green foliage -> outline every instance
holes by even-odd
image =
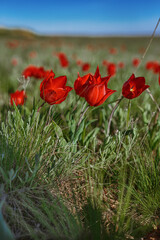
[[[141,57],[138,52],[141,47],[147,46],[148,39],[114,38],[106,39],[100,38],[96,39],[64,38],[62,43],[61,38],[32,38],[32,41],[19,39],[19,47],[14,49],[7,49],[7,39],[3,38],[0,46],[1,58],[0,81],[1,85],[0,94],[1,119],[0,136],[0,200],[1,204],[0,219],[0,233],[4,234],[3,239],[50,239],[71,239],[76,240],[91,239],[140,239],[155,226],[160,225],[160,189],[159,185],[160,177],[160,121],[156,106],[146,91],[139,97],[131,100],[130,112],[128,109],[128,99],[123,99],[114,114],[111,124],[110,135],[107,136],[108,121],[112,110],[121,92],[122,85],[135,70],[131,64],[133,57]],[[94,73],[97,65],[99,65],[101,76],[107,76],[106,69],[101,63],[104,59],[117,64],[122,61],[126,64],[124,69],[117,69],[116,75],[112,77],[108,87],[117,90],[103,105],[96,107],[90,107],[84,115],[87,104],[84,99],[77,96],[72,90],[65,101],[60,104],[49,107],[45,105],[38,113],[38,103],[34,100],[39,98],[39,82],[32,78],[26,88],[27,100],[24,106],[9,106],[9,94],[17,89],[22,89],[22,83],[17,81],[25,67],[31,64],[51,69],[55,72],[56,76],[67,75],[67,84],[72,87],[79,71],[81,76],[86,75],[76,63],[78,59],[91,63],[90,72]],[[144,76],[154,97],[158,103],[159,91],[157,79],[152,72],[147,72],[145,68],[145,62],[158,59],[158,52],[159,40],[155,39],[150,51],[136,72],[136,76]],[[51,54],[61,51],[66,53],[70,64],[68,68],[62,69],[56,56]],[[108,49],[116,44],[118,51],[117,55],[108,55]],[[30,60],[29,55],[31,51],[37,51],[37,57]],[[12,58],[18,58],[18,66],[12,66],[11,62]],[[126,52],[121,51],[121,44],[126,44]],[[76,55],[76,60],[72,57]]]
[[[1,141],[0,153],[1,159],[0,157],[1,165],[0,170],[1,176],[7,188],[9,187],[10,189],[28,184],[31,186],[42,180],[46,182],[51,181],[51,179],[58,176],[63,171],[68,171],[69,165],[65,170],[65,166],[73,161],[71,156],[73,155],[71,151],[72,145],[68,144],[63,136],[63,132],[53,119],[49,124],[46,124],[45,116],[41,117],[37,110],[38,109],[33,109],[31,113],[21,113],[16,106],[14,106],[15,110],[11,112],[10,110],[8,113],[7,123],[2,122],[0,135]],[[76,157],[74,155],[74,160],[81,153],[78,153]]]
[[[5,202],[1,201],[0,206],[0,238],[4,240],[14,240],[14,237],[9,228],[6,222],[3,217],[2,212],[3,203]]]

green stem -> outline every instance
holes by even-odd
[[[153,96],[150,90],[148,89],[145,90],[149,93],[149,94],[152,100],[155,104],[156,105],[159,112],[160,112],[160,108],[157,102]]]
[[[110,132],[111,123],[114,113],[121,101],[124,97],[122,95],[120,99],[119,98],[114,108],[113,109],[109,118],[108,126],[107,131],[107,136],[109,136]]]
[[[79,121],[77,125],[77,130],[80,125],[82,121],[85,114],[90,106],[88,105],[86,108],[81,114]]]
[[[38,113],[40,110],[46,102],[43,102],[39,107],[37,111]]]
[[[131,102],[131,100],[129,100],[128,105],[127,117],[126,122],[126,129],[128,129],[130,118]]]

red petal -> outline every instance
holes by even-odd
[[[100,76],[101,77],[99,70],[99,66],[98,64],[96,71],[94,75],[95,78],[98,78]]]
[[[75,79],[74,86],[74,87],[76,94],[82,96],[80,97],[84,97],[84,95],[86,91],[86,90],[88,87],[87,81],[88,81],[91,75],[89,74],[86,75],[82,77],[79,77],[76,81]]]
[[[65,76],[61,76],[59,77],[58,77],[54,79],[52,79],[52,88],[56,89],[59,88],[65,88],[67,80],[67,77]]]
[[[138,77],[134,79],[134,82],[136,86],[136,88],[140,88],[144,86],[145,84],[145,78],[143,77]]]
[[[104,103],[108,97],[114,93],[115,92],[117,91],[115,90],[107,89],[106,94],[95,106],[98,106]]]
[[[41,92],[43,87],[43,89],[51,87],[52,83],[53,80],[55,75],[53,71],[51,70],[48,76],[41,82],[40,86],[40,90]]]
[[[84,96],[86,100],[89,104],[90,106],[94,106],[97,102],[97,100],[99,96],[99,87],[97,86],[90,86],[87,90],[85,96]]]
[[[69,86],[65,86],[67,87],[65,88],[67,92],[70,92],[73,88]]]
[[[55,104],[59,104],[65,100],[68,94],[68,90],[70,89],[65,90],[67,89],[57,89],[56,91],[52,90],[45,90],[42,94],[42,91],[40,95],[41,97],[41,98],[49,104],[51,105]]]
[[[101,78],[103,84],[104,81],[105,83],[106,87],[108,83],[111,77],[112,76],[107,76],[103,78]]]
[[[133,73],[130,78],[127,80],[129,81],[134,79],[135,77],[135,75]]]

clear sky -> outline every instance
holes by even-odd
[[[44,34],[55,34],[78,35],[131,35],[137,34],[140,35],[150,34],[152,33],[160,15],[160,0],[94,0],[43,0],[4,0],[0,0],[0,27],[12,27],[25,28]],[[158,30],[160,33],[160,26]]]

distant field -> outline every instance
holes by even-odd
[[[142,57],[150,40],[150,37],[77,37],[39,36],[33,33],[25,31],[0,29],[0,142],[0,201],[3,206],[2,211],[3,216],[0,227],[4,232],[4,240],[11,239],[131,239],[151,239],[152,234],[147,236],[148,233],[158,234],[160,223],[159,207],[160,203],[160,121],[158,108],[160,88],[159,84],[160,70],[160,41],[159,37],[154,38],[150,47],[142,61]],[[78,76],[78,72],[82,77],[90,72],[93,76],[98,65],[102,78],[110,75],[109,66],[112,62],[114,66],[114,72],[109,81],[108,88],[116,91],[102,104],[98,106],[90,106],[87,110],[87,102],[76,94],[74,89],[68,93],[66,100],[59,104],[50,105],[42,100],[40,96],[40,84],[44,78],[29,77],[28,79],[22,78],[25,69],[29,66],[43,67],[47,71],[54,71],[55,78],[66,75],[67,79],[67,86],[74,88],[74,83]],[[151,92],[150,96],[146,90],[136,98],[132,99],[123,98],[113,115],[108,134],[108,123],[117,100],[121,97],[123,85],[133,73],[138,77],[144,77]],[[16,107],[11,105],[10,94],[24,89],[27,97],[24,104]],[[63,67],[58,54],[63,53],[67,59],[67,66]],[[154,62],[154,69],[147,69],[147,62]],[[84,66],[87,62],[88,66],[86,71]],[[86,108],[86,113],[82,115]]]

